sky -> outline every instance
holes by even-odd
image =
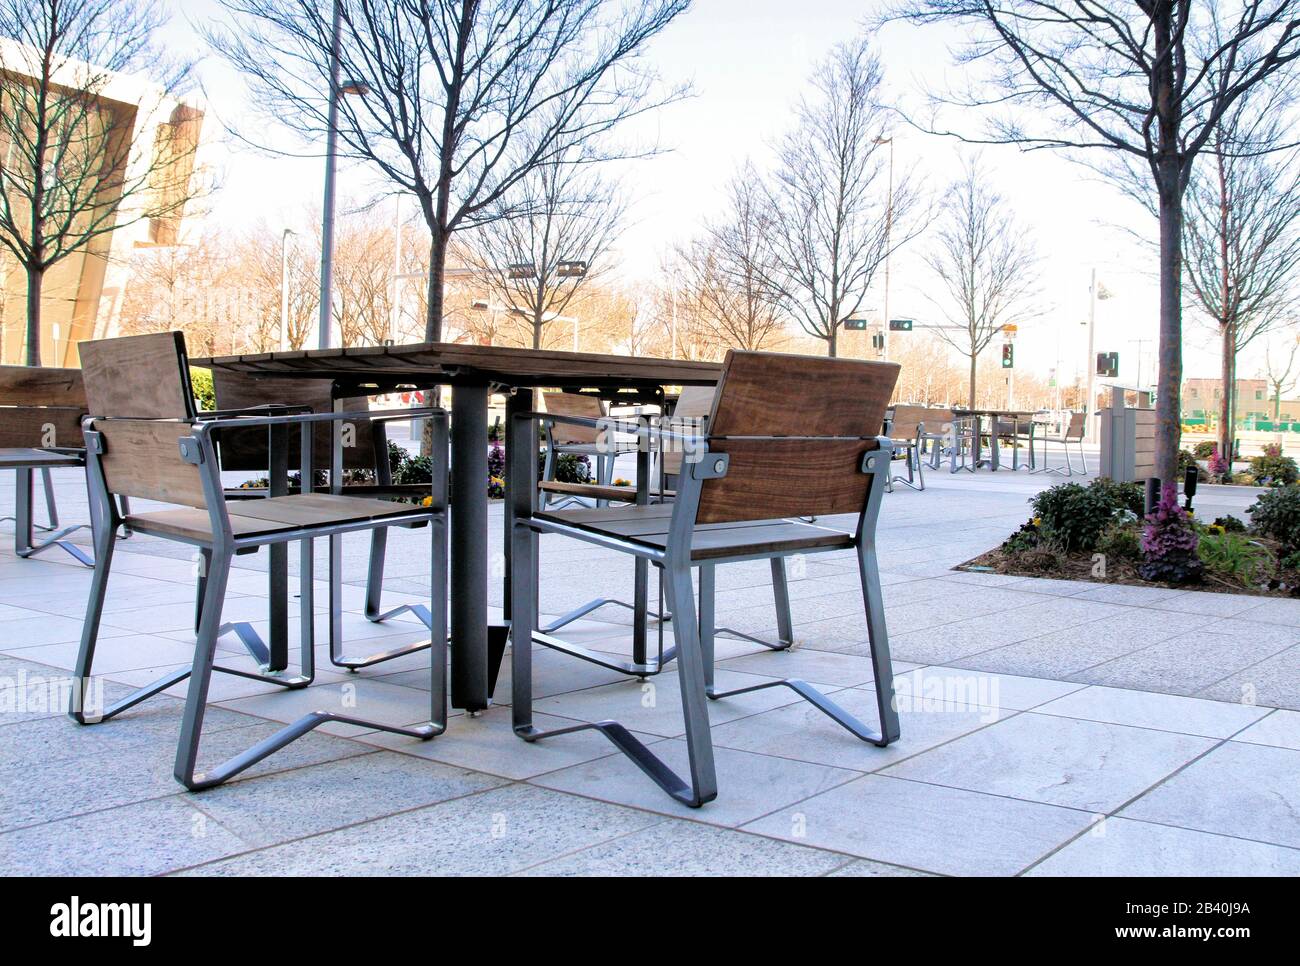
[[[628,285],[653,282],[665,250],[690,236],[718,209],[725,184],[746,158],[764,168],[816,61],[836,43],[853,37],[878,7],[875,0],[696,0],[695,5],[654,40],[645,57],[668,82],[690,81],[695,96],[662,109],[625,132],[636,140],[651,139],[663,149],[657,156],[623,166],[620,172],[633,198],[632,221],[616,252],[618,276]],[[1094,269],[1112,298],[1096,303],[1096,350],[1120,353],[1120,383],[1153,382],[1158,316],[1154,256],[1131,233],[1154,236],[1155,222],[1091,172],[1049,152],[995,146],[980,149],[985,166],[1041,254],[1040,313],[1017,322],[1016,367],[1045,376],[1054,367],[1066,384],[1086,371],[1089,278]],[[222,135],[219,125],[238,126],[253,116],[237,77],[204,49],[196,26],[222,13],[216,0],[171,0],[177,12],[167,29],[169,43],[201,58],[198,69],[211,126],[208,159],[217,170],[220,187],[210,218],[235,230],[259,222],[293,227],[320,198],[323,179],[322,158],[270,158]],[[957,37],[938,29],[891,25],[873,34],[891,91],[905,103],[918,104],[918,92],[954,74],[947,42]],[[938,201],[960,170],[962,155],[977,149],[915,130],[901,118],[894,130],[896,170],[916,171]],[[929,241],[924,235],[895,257],[891,269],[888,315],[924,323],[942,322],[942,311],[925,296],[935,283],[920,257]],[[1185,375],[1215,377],[1218,371],[1215,333],[1201,318],[1185,313]],[[373,197],[380,186],[366,169],[351,165],[340,172],[339,198]],[[1238,370],[1244,378],[1262,368],[1262,350],[1248,351]],[[883,310],[883,279],[879,277],[866,307]]]

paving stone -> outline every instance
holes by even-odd
[[[1300,851],[1224,836],[1121,818],[1108,818],[1027,872],[1027,876],[1188,877],[1226,876],[1264,876],[1293,878],[1300,874]]]

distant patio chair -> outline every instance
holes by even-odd
[[[922,492],[925,488],[921,454],[926,419],[931,411],[923,406],[897,405],[893,408],[891,417],[887,422],[886,434],[892,440],[895,454],[902,452],[907,476],[898,476],[891,473],[887,486],[887,492],[892,492],[894,482],[898,482]]]
[[[1043,445],[1043,456],[1041,464],[1036,463],[1032,472],[1059,475],[1073,476],[1075,471],[1072,460],[1071,445],[1077,449],[1080,462],[1079,472],[1086,477],[1088,473],[1086,459],[1083,449],[1083,441],[1085,429],[1085,414],[1080,412],[1069,413],[1069,419],[1053,432],[1046,427],[1038,437]],[[1065,458],[1065,466],[1050,467],[1048,460],[1048,444],[1059,444]]]
[[[706,435],[683,437],[664,428],[641,427],[639,434],[678,445],[689,457],[681,464],[675,503],[617,508],[560,510],[538,509],[534,487],[512,489],[512,713],[515,732],[528,742],[592,728],[601,732],[667,794],[693,808],[717,797],[707,701],[777,686],[789,687],[858,738],[883,747],[899,737],[882,596],[874,547],[876,522],[893,452],[889,439],[877,435],[899,370],[895,364],[734,351],[728,354]],[[536,621],[537,538],[541,533],[556,533],[643,559],[662,570],[671,610],[691,778],[683,780],[618,721],[601,721],[541,730],[533,725],[531,660]],[[858,558],[875,679],[879,730],[873,731],[804,682],[789,678],[769,681],[721,692],[713,685],[713,572],[718,563],[852,549]],[[534,423],[541,414],[521,414],[510,423],[511,478],[527,479],[533,458]],[[852,532],[795,521],[799,517],[852,513],[858,517]],[[784,387],[799,405],[775,408],[764,404],[775,384]],[[699,569],[700,614],[696,620],[692,569]]]

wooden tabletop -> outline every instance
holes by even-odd
[[[485,382],[517,387],[593,388],[603,386],[656,387],[668,385],[715,385],[721,372],[720,363],[446,343],[421,343],[405,345],[280,352],[191,359],[191,365],[226,369],[255,375],[326,378],[350,385],[389,388],[405,385],[422,386],[442,383]]]

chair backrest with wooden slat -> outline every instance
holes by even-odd
[[[543,392],[542,399],[545,411],[552,414],[593,419],[600,419],[606,415],[600,398],[583,394],[560,392]],[[578,445],[590,445],[599,442],[602,431],[595,428],[558,423],[551,428],[551,437],[557,446]]]
[[[265,378],[224,369],[213,369],[213,383],[217,408],[224,411],[276,405],[325,413],[333,411],[335,401],[332,392],[332,381],[325,379],[303,379]],[[242,430],[227,428],[218,433],[217,438],[223,470],[267,472],[269,465],[269,435],[265,427]],[[358,420],[343,440],[344,469],[375,469],[374,430],[369,420]],[[332,446],[332,423],[317,423],[313,432],[313,460],[317,469],[329,469]],[[365,396],[342,398],[341,403],[346,412],[362,412],[369,409],[369,399]],[[291,455],[300,452],[300,427],[290,427],[288,451]]]
[[[924,426],[925,431],[931,431],[931,411],[927,407],[907,405],[896,405],[893,409],[893,415],[889,435],[891,439],[901,441],[914,442]]]
[[[923,432],[927,435],[944,435],[950,433],[957,418],[952,409],[929,407],[924,407],[922,412],[921,421],[923,425]]]
[[[705,431],[708,417],[712,410],[716,386],[689,386],[683,387],[670,417],[663,424],[674,432],[699,435]],[[662,457],[662,472],[667,477],[674,477],[680,473],[683,453],[678,448],[666,447]]]
[[[1082,440],[1084,435],[1085,412],[1072,412],[1065,433],[1065,438],[1070,441]]]
[[[188,359],[183,332],[174,331],[83,342],[78,345],[90,415],[145,419],[193,419],[196,411],[188,368]]]
[[[725,477],[703,481],[696,522],[701,524],[857,512],[863,511],[872,477],[861,470],[863,453],[876,448],[886,409],[901,367],[889,363],[731,350],[728,354],[708,424],[709,451],[727,453],[731,460]]]
[[[84,445],[80,422],[86,411],[85,396],[81,372],[75,369],[13,366],[0,366],[0,448],[81,449]]]
[[[99,435],[104,448],[98,457],[109,494],[147,499],[167,503],[202,508],[207,505],[200,467],[182,459],[179,444],[180,439],[193,433],[193,425],[179,419],[92,419],[88,428]]]

